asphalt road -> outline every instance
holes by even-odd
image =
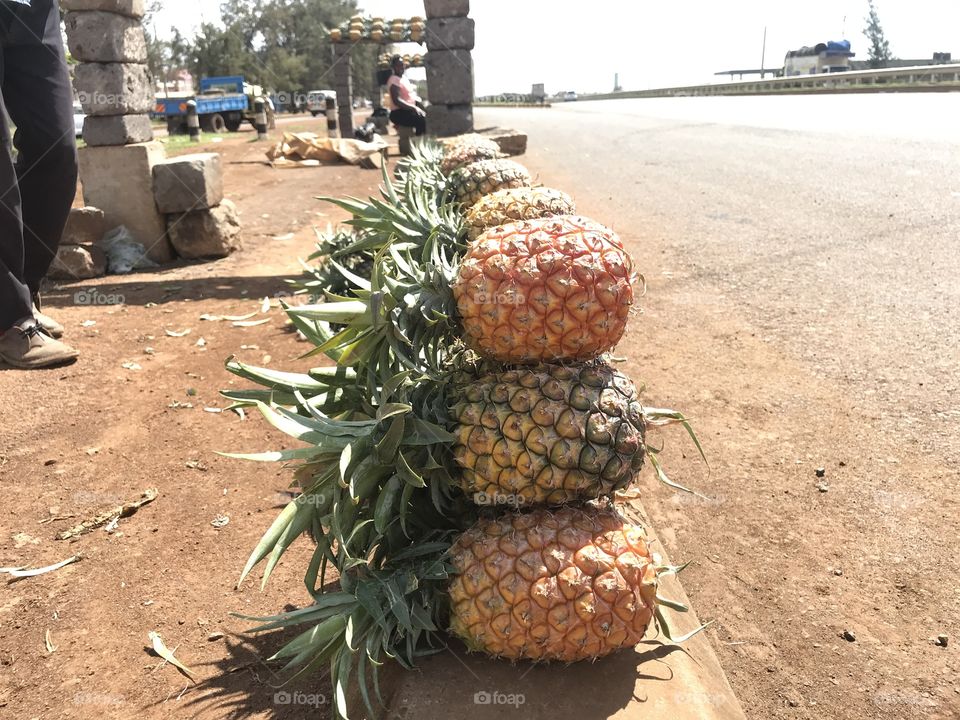
[[[581,212],[617,229],[633,253],[650,289],[618,350],[631,376],[646,381],[648,402],[679,407],[694,415],[712,464],[710,473],[698,470],[689,451],[681,458],[676,435],[663,435],[676,479],[694,485],[711,499],[701,500],[642,483],[644,502],[673,559],[702,561],[683,576],[700,618],[717,620],[710,636],[745,710],[750,718],[960,717],[960,671],[954,645],[960,629],[960,228],[960,93],[838,96],[645,99],[564,103],[549,109],[477,109],[477,126],[516,127],[531,136],[525,163],[546,183],[572,192]],[[950,635],[949,650],[931,642],[940,632]]]

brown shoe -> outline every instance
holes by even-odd
[[[34,317],[30,316],[21,320],[0,336],[0,360],[18,368],[30,369],[48,367],[73,362],[78,356],[78,352],[66,344],[47,335]]]
[[[62,337],[64,333],[64,326],[39,310],[35,303],[33,306],[33,316],[44,331],[52,338],[58,338]]]

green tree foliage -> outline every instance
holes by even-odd
[[[863,32],[869,41],[868,57],[870,68],[885,68],[893,58],[890,49],[889,42],[886,38],[877,13],[873,0],[868,0],[869,13],[866,19],[867,24]]]
[[[324,30],[339,25],[357,12],[357,3],[353,0],[225,0],[221,6],[221,23],[203,23],[194,38],[187,40],[174,28],[172,38],[158,48],[156,64],[151,51],[151,68],[157,77],[162,73],[161,68],[165,66],[169,75],[184,67],[196,77],[241,74],[249,81],[263,86],[273,92],[304,93],[316,89],[330,89],[332,85],[333,50]],[[379,47],[361,43],[353,48],[354,95],[358,97],[371,97],[375,91],[374,75]],[[149,23],[145,23],[149,33],[153,29]]]

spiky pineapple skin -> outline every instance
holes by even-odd
[[[466,210],[484,196],[503,188],[529,187],[532,179],[525,167],[511,160],[498,159],[496,160],[482,160],[470,163],[454,170],[449,177],[449,188],[455,202],[460,203],[462,210]]]
[[[628,524],[613,508],[567,507],[554,511],[540,509],[527,513],[508,513],[494,519],[481,519],[457,540],[449,555],[458,574],[449,587],[451,606],[450,631],[465,641],[469,648],[513,660],[574,662],[599,657],[639,643],[655,613],[658,559],[650,552],[643,527]]]
[[[508,363],[583,361],[592,359],[614,347],[623,335],[633,298],[632,261],[615,232],[591,220],[574,215],[513,223],[488,230],[470,244],[452,287],[463,328],[464,343],[485,357]]]
[[[455,137],[452,142],[445,144],[444,158],[441,162],[441,171],[444,175],[448,175],[459,167],[478,161],[502,158],[503,154],[495,142],[478,134],[474,133]]]
[[[559,190],[541,187],[503,189],[483,197],[470,208],[465,215],[464,222],[468,239],[473,241],[488,229],[513,222],[562,215],[570,215],[575,213],[575,205],[570,196]]]
[[[460,376],[452,394],[451,417],[455,420],[453,454],[461,470],[458,480],[461,488],[478,504],[529,506],[535,504],[557,505],[609,495],[631,483],[643,465],[645,452],[645,421],[635,385],[624,375],[604,363],[575,366],[546,365],[483,373],[476,377]]]

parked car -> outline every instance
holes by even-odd
[[[564,101],[575,101],[578,99],[576,91],[567,91],[563,96]]]
[[[80,104],[76,102],[73,107],[73,114],[75,129],[75,137],[79,138],[82,137],[85,115]]]
[[[328,90],[315,90],[309,92],[307,98],[307,110],[315,117],[326,112],[326,101],[327,97],[336,98],[336,91]]]

